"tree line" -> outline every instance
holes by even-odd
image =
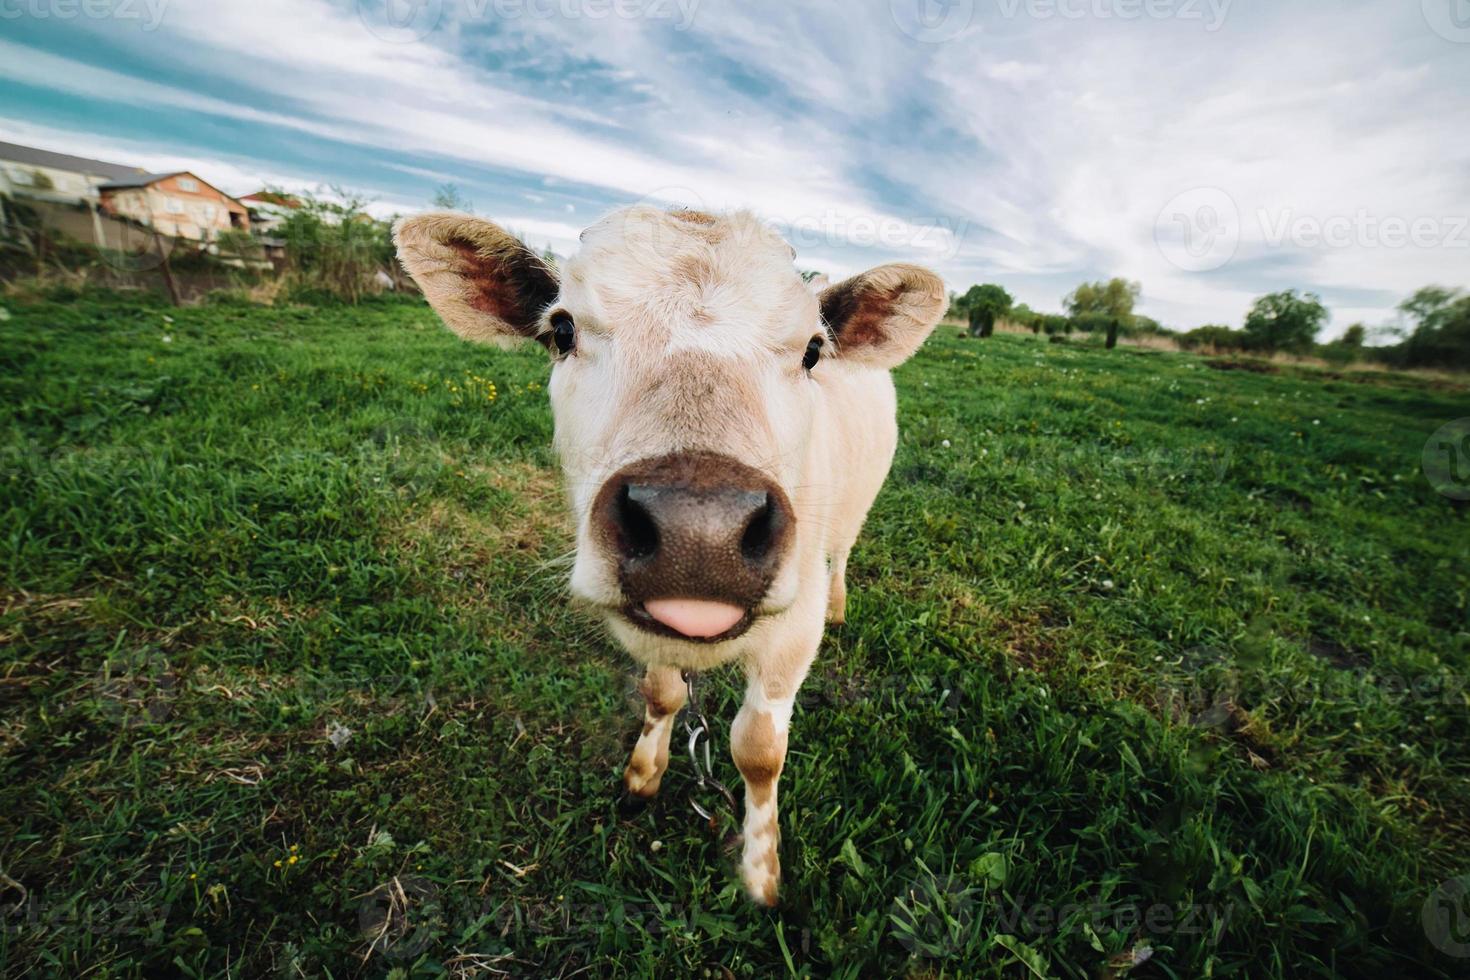
[[[1336,363],[1373,359],[1392,366],[1470,369],[1470,293],[1438,286],[1423,287],[1398,306],[1401,323],[1371,330],[1362,324],[1353,324],[1338,339],[1322,344],[1317,339],[1330,316],[1319,295],[1290,289],[1257,297],[1239,329],[1211,324],[1184,331],[1173,330],[1133,310],[1141,294],[1141,283],[1118,278],[1081,284],[1063,299],[1063,313],[1042,313],[1016,303],[1008,291],[998,284],[976,284],[962,294],[950,293],[949,317],[968,323],[971,336],[988,338],[1002,320],[1034,333],[1061,336],[1077,333],[1105,335],[1105,345],[1112,349],[1119,338],[1153,335],[1171,338],[1183,349],[1315,355]],[[1374,346],[1367,344],[1371,336],[1390,342]]]

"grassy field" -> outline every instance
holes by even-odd
[[[690,766],[677,753],[659,803],[633,819],[618,818],[614,791],[641,717],[631,664],[563,600],[569,538],[550,452],[545,355],[465,347],[420,304],[380,302],[355,309],[209,306],[173,311],[141,299],[11,304],[0,322],[0,550],[0,961],[5,975],[941,977],[1466,976],[1470,934],[1435,928],[1439,884],[1470,872],[1470,572],[1466,510],[1428,487],[1419,460],[1430,432],[1470,411],[1466,389],[1388,375],[1342,376],[1010,336],[968,341],[946,326],[899,375],[902,439],[893,474],[851,562],[849,625],[831,631],[797,709],[782,796],[784,904],[765,914],[745,902],[722,844],[689,814]],[[710,715],[733,719],[741,683],[730,671],[705,681]]]

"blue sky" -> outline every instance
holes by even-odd
[[[887,260],[924,261],[958,288],[995,280],[1038,309],[1054,310],[1077,282],[1120,274],[1143,283],[1142,311],[1176,326],[1239,322],[1255,295],[1291,286],[1319,291],[1333,309],[1332,334],[1357,321],[1388,323],[1398,302],[1421,284],[1470,285],[1470,0],[859,0],[806,3],[710,0],[0,0],[0,138],[157,169],[191,168],[231,192],[339,184],[373,196],[378,213],[422,209],[442,182],[455,182],[477,211],[563,253],[603,211],[636,200],[755,209],[787,232],[803,266],[841,276]]]

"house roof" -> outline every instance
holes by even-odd
[[[122,163],[108,163],[104,160],[91,160],[86,157],[74,157],[67,153],[56,153],[36,147],[26,147],[18,143],[0,143],[0,159],[12,163],[23,163],[27,166],[45,166],[58,170],[70,170],[74,173],[90,173],[95,176],[118,179],[137,173],[143,173],[143,167],[127,166]]]
[[[252,204],[268,204],[291,209],[298,209],[303,206],[302,202],[294,196],[281,192],[263,190],[239,198],[240,202]]]
[[[160,181],[187,172],[183,171],[151,173],[140,172],[109,181],[98,186],[103,190],[139,188],[149,186]]]
[[[109,181],[98,186],[99,191],[107,191],[131,189],[148,187],[160,181],[173,177],[186,175],[220,194],[225,200],[238,206],[243,210],[245,206],[236,198],[232,197],[191,171],[172,171],[174,172],[142,173],[121,179]]]
[[[123,179],[143,172],[141,168],[95,160],[7,142],[0,142],[0,161],[7,161],[32,166],[38,166],[117,179]]]

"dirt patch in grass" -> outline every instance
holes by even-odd
[[[1368,667],[1372,662],[1369,656],[1361,652],[1351,650],[1333,640],[1313,635],[1308,638],[1306,644],[1308,652],[1340,669],[1350,669]]]
[[[465,475],[484,482],[505,493],[489,506],[472,508],[459,499],[436,497],[408,515],[401,525],[389,529],[388,538],[410,555],[436,562],[457,578],[472,577],[475,569],[542,560],[571,547],[573,535],[557,478],[552,472],[522,461],[464,467]]]
[[[1064,655],[1065,644],[1063,635],[1071,623],[1066,614],[1044,607],[1022,616],[1009,618],[999,625],[1006,651],[1010,659],[1019,666],[1041,672],[1055,666]]]
[[[1280,370],[1276,365],[1267,362],[1247,359],[1223,359],[1218,358],[1206,360],[1206,365],[1213,370],[1224,371],[1243,371],[1262,374],[1278,374]]]

